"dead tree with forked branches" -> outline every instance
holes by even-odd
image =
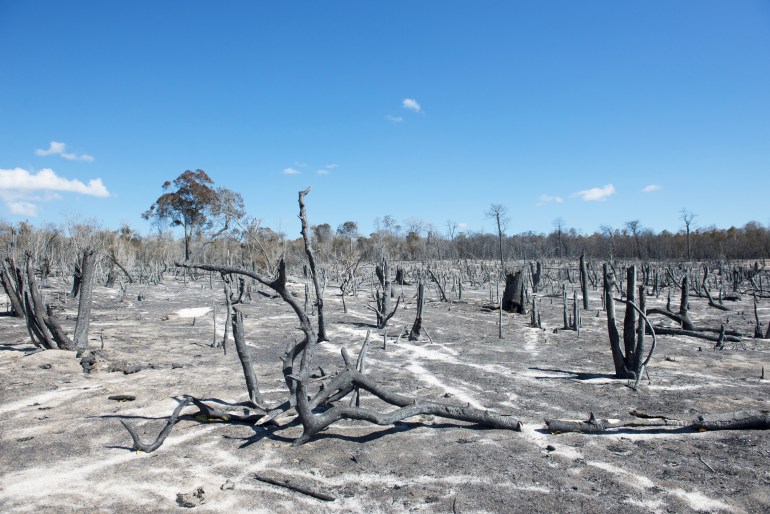
[[[285,261],[281,260],[275,277],[269,278],[253,271],[228,266],[176,264],[181,267],[247,276],[272,289],[288,304],[298,318],[304,338],[288,348],[283,359],[283,373],[290,392],[289,399],[280,406],[272,408],[262,406],[263,415],[233,414],[210,406],[197,399],[191,399],[205,416],[226,421],[265,423],[290,410],[296,410],[304,433],[292,443],[296,445],[306,443],[318,433],[341,419],[361,420],[380,425],[389,425],[416,415],[431,415],[480,424],[489,427],[519,431],[522,425],[517,419],[486,410],[422,400],[389,391],[364,374],[365,347],[354,363],[345,348],[340,349],[344,368],[322,381],[321,387],[312,395],[310,391],[310,372],[316,347],[326,341],[322,302],[318,302],[317,331],[304,309],[288,290]],[[364,390],[397,408],[387,413],[356,405],[342,405],[340,401],[356,390]],[[315,260],[307,233],[308,225],[304,202],[309,190],[299,192],[300,218],[310,272],[317,287]],[[134,440],[134,446],[141,449],[140,445],[155,450],[163,443],[160,438],[150,445],[141,442],[130,427],[126,426]],[[161,435],[164,439],[171,430],[165,430]],[[321,413],[317,409],[321,404],[326,408]],[[179,406],[172,418],[180,414]],[[294,365],[299,359],[299,369]],[[235,316],[233,321],[238,322],[239,317]],[[174,423],[170,420],[167,428]]]
[[[385,328],[388,322],[393,316],[397,310],[401,300],[400,295],[397,299],[395,307],[391,310],[391,302],[392,296],[391,285],[387,260],[383,258],[380,264],[376,265],[375,272],[379,285],[372,293],[376,304],[375,308],[367,303],[367,307],[375,313],[377,318],[377,328],[381,329]]]
[[[636,266],[632,265],[627,270],[627,296],[626,300],[615,299],[613,295],[616,287],[614,270],[605,263],[604,268],[604,286],[608,328],[610,343],[616,377],[621,378],[636,379],[636,387],[655,350],[656,336],[653,328],[646,316],[645,307],[645,295],[644,286],[640,286],[637,292]],[[626,307],[623,326],[623,347],[621,347],[621,339],[616,324],[615,300],[626,303]],[[645,358],[645,324],[652,330],[652,342],[649,352]],[[639,296],[637,305],[636,292]],[[637,313],[639,318],[637,323]]]

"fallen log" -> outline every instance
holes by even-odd
[[[636,411],[629,412],[634,417],[623,420],[598,419],[591,413],[589,419],[585,421],[554,419],[545,419],[545,423],[550,433],[577,432],[591,434],[595,434],[626,429],[638,429],[642,431],[650,429],[670,428],[689,429],[701,431],[734,430],[745,430],[750,429],[765,430],[770,429],[770,411],[749,410],[724,413],[703,413],[687,419],[681,419],[660,415],[652,415]]]
[[[715,336],[703,333],[700,331],[669,328],[660,326],[655,326],[654,329],[656,334],[663,335],[670,335],[694,337],[714,342],[718,342],[720,338],[719,334]],[[724,335],[724,341],[737,342],[741,342],[741,338],[733,335]]]

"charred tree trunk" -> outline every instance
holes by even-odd
[[[625,363],[625,359],[620,344],[620,335],[617,329],[616,322],[616,312],[613,295],[615,290],[615,278],[612,269],[608,269],[608,265],[604,264],[603,270],[604,280],[605,301],[607,317],[608,331],[616,378],[629,378]]]
[[[536,269],[532,262],[530,262],[530,267],[531,275],[532,279],[533,293],[536,293],[540,291],[541,287],[542,268],[541,264],[538,260],[536,263]]]
[[[49,305],[44,304],[36,279],[31,255],[27,254],[25,263],[29,296],[30,301],[27,302],[27,317],[28,329],[38,337],[43,345],[50,349],[55,349],[60,348],[66,350],[75,350],[73,342],[68,338],[58,321],[55,317]],[[34,326],[29,326],[31,321]]]
[[[251,403],[261,409],[266,410],[265,401],[259,389],[258,382],[253,367],[246,343],[243,324],[243,314],[237,309],[233,309],[231,320],[236,351],[242,367],[249,397]]]
[[[409,337],[409,341],[414,341],[419,340],[421,328],[422,328],[422,317],[424,301],[424,286],[421,281],[418,286],[417,297],[417,311],[414,323],[411,330]]]
[[[73,284],[70,296],[73,298],[77,297],[80,291],[81,284],[82,278],[82,262],[77,262],[74,269],[73,274]]]
[[[501,305],[501,307],[505,312],[522,314],[525,312],[524,293],[524,287],[523,273],[518,270],[515,274],[509,273],[506,274],[506,280]]]
[[[0,271],[0,278],[4,289],[9,299],[12,311],[15,317],[24,318],[24,308],[22,299],[23,289],[23,283],[18,282],[19,275],[15,267],[10,259],[6,259],[2,264]]]
[[[588,278],[586,265],[585,260],[584,253],[581,253],[579,261],[580,279],[583,307],[584,311],[589,309],[588,291]]]
[[[80,295],[78,309],[78,314],[73,339],[75,347],[79,350],[84,350],[88,348],[88,335],[92,303],[93,284],[95,260],[94,251],[89,249],[84,251],[81,269],[82,275],[80,281]]]
[[[627,370],[634,370],[632,364],[635,360],[636,336],[637,313],[634,309],[627,305],[624,318],[624,329],[625,365]],[[626,269],[627,275],[627,301],[630,303],[636,303],[637,277],[637,269],[635,264]]]
[[[395,306],[392,311],[390,310],[391,302],[391,283],[389,279],[389,273],[387,260],[383,258],[381,264],[376,266],[375,270],[380,286],[382,289],[381,293],[376,290],[373,292],[376,308],[369,305],[366,306],[371,310],[375,312],[377,319],[377,328],[381,329],[385,328],[389,320],[395,313],[399,305],[401,298],[398,298]]]

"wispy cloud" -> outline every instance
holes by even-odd
[[[421,107],[419,103],[414,99],[410,98],[407,98],[402,101],[402,107],[406,109],[411,110],[415,112],[419,112],[421,111]]]
[[[37,217],[37,205],[27,202],[8,202],[7,205],[12,215],[32,217]]]
[[[555,203],[559,204],[563,203],[563,198],[557,195],[551,196],[553,195],[547,195],[543,194],[538,197],[538,201],[536,205],[540,206],[551,203]]]
[[[291,167],[287,167],[282,170],[282,174],[289,175],[296,175],[301,174],[301,171]]]
[[[661,186],[655,184],[651,184],[646,186],[642,189],[642,192],[649,193],[661,190]]]
[[[325,165],[327,166],[323,166],[327,169],[334,169],[338,167],[338,165],[334,163],[330,164]]]
[[[315,172],[319,175],[329,175],[330,171],[327,169],[319,169]]]
[[[4,200],[8,208],[12,214],[33,217],[37,215],[37,204],[32,202],[44,202],[62,198],[56,192],[66,192],[104,198],[111,195],[100,178],[89,180],[87,184],[77,179],[69,179],[59,176],[51,169],[47,168],[34,173],[21,168],[0,169],[0,199]]]
[[[80,160],[89,162],[93,162],[95,159],[92,155],[86,154],[78,155],[74,153],[70,153],[66,151],[66,144],[61,142],[50,141],[48,149],[36,149],[35,154],[39,156],[58,155],[67,160]]]
[[[615,193],[615,188],[611,183],[600,188],[596,187],[576,192],[570,196],[579,197],[586,201],[603,201],[607,198]]]
[[[402,123],[403,121],[403,117],[398,116],[394,116],[389,114],[385,116],[386,120],[396,124],[398,123]]]

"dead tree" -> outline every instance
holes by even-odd
[[[679,312],[677,313],[672,312],[669,308],[664,309],[652,308],[647,311],[647,314],[660,314],[680,323],[682,329],[691,331],[696,330],[693,323],[688,316],[689,306],[689,301],[688,278],[685,272],[681,282],[681,291]]]
[[[254,406],[267,411],[266,403],[260,391],[256,375],[253,369],[252,361],[246,344],[243,323],[243,315],[239,310],[234,308],[231,320],[236,351],[241,364],[248,392],[250,403]]]
[[[25,261],[26,280],[27,290],[25,294],[25,314],[28,331],[33,342],[37,346],[49,349],[75,350],[75,344],[68,338],[49,305],[45,305],[36,280],[31,254],[27,253]]]
[[[431,279],[436,285],[440,296],[440,300],[443,302],[447,302],[449,301],[445,293],[445,291],[441,284],[441,283],[432,270],[428,269],[428,273]]]
[[[393,316],[398,308],[401,298],[397,299],[395,307],[391,310],[391,284],[389,277],[388,265],[387,260],[383,258],[381,264],[377,265],[375,270],[379,283],[379,287],[372,292],[375,301],[376,307],[367,304],[367,308],[375,312],[377,319],[377,328],[381,329],[385,328],[388,322]]]
[[[530,326],[534,328],[542,328],[540,315],[538,311],[537,304],[537,297],[533,293],[532,298],[532,303],[530,321]]]
[[[533,293],[539,292],[541,288],[541,279],[542,267],[540,261],[536,261],[536,268],[531,261],[529,264],[531,273],[532,286],[533,288]]]
[[[9,256],[0,263],[0,281],[9,299],[13,315],[20,318],[24,318],[24,308],[22,299],[24,286],[20,271],[16,267]]]
[[[93,250],[88,249],[84,251],[81,267],[80,291],[79,296],[78,314],[73,339],[76,349],[85,351],[88,347],[88,335],[92,302],[94,270],[95,258]]]
[[[316,346],[324,341],[320,338],[321,326],[317,333],[308,316],[286,286],[286,266],[282,259],[278,267],[278,275],[271,279],[249,270],[226,266],[177,264],[181,267],[224,273],[233,273],[248,276],[273,289],[291,308],[298,318],[304,339],[291,347],[284,362],[284,375],[286,382],[295,384],[288,402],[263,416],[257,423],[260,424],[293,407],[303,427],[303,433],[293,444],[303,444],[338,420],[345,419],[368,421],[380,425],[388,425],[416,415],[433,415],[451,419],[481,424],[489,427],[520,431],[521,423],[513,417],[503,416],[490,411],[423,400],[398,394],[385,389],[363,373],[363,354],[356,364],[349,358],[347,350],[343,347],[341,351],[344,368],[334,375],[329,375],[315,395],[309,394],[310,372]],[[342,406],[338,402],[357,389],[362,389],[398,408],[390,412],[379,412],[369,408],[354,406]],[[300,193],[300,207],[303,237],[307,238],[307,220],[304,210],[303,200],[309,189]],[[317,274],[310,246],[305,245],[311,275]],[[203,413],[210,417],[214,409],[198,401],[193,400]],[[244,420],[244,415],[232,416],[225,414],[227,420]],[[292,363],[297,359],[301,362],[298,371]],[[316,412],[316,407],[326,405],[324,412]],[[323,324],[319,315],[318,324]]]
[[[683,419],[660,415],[653,415],[635,411],[630,412],[633,417],[629,419],[598,419],[591,413],[589,419],[585,421],[546,419],[545,423],[549,431],[553,433],[576,432],[592,434],[610,433],[614,431],[632,429],[653,431],[667,428],[703,431],[734,430],[756,429],[765,430],[770,429],[770,413],[763,411],[750,410],[716,414],[706,413]]]
[[[517,271],[515,274],[511,273],[506,274],[505,288],[503,294],[501,305],[502,310],[511,313],[523,314],[525,312],[524,289],[524,279],[522,271]]]
[[[581,253],[579,260],[579,275],[581,288],[583,307],[584,311],[589,309],[588,290],[588,277],[584,253]]]
[[[422,327],[422,317],[424,301],[424,285],[421,281],[418,286],[417,294],[416,307],[417,310],[415,320],[408,339],[411,341],[415,341],[419,340]]]
[[[654,330],[648,320],[645,311],[645,298],[643,285],[639,290],[639,306],[635,302],[636,266],[632,265],[627,271],[627,300],[618,300],[626,304],[626,313],[624,321],[624,332],[623,336],[624,348],[621,348],[620,335],[616,326],[615,299],[613,295],[615,288],[614,270],[605,263],[604,268],[604,285],[607,314],[608,331],[616,378],[636,379],[638,383],[654,352],[656,341]],[[645,347],[645,324],[651,328],[653,340],[648,355],[644,357]],[[638,324],[636,317],[637,312],[639,316]]]

